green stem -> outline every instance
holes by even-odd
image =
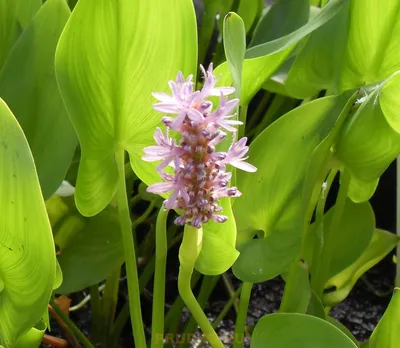
[[[252,283],[244,282],[241,290],[239,310],[236,321],[234,336],[234,341],[233,348],[241,348],[243,344],[244,340],[244,335],[248,308],[253,284]]]
[[[289,268],[288,274],[280,307],[280,312],[291,312],[292,310],[291,305],[292,307],[293,300],[296,296],[297,291],[299,263],[301,258],[299,255]],[[329,173],[323,187],[321,189],[318,202],[315,211],[316,218],[315,221],[315,225],[318,226],[323,222],[326,200],[332,184],[337,173],[337,169],[332,169]],[[320,253],[320,248],[316,245],[314,246],[315,256],[318,260]],[[302,240],[302,245],[306,239],[303,235]],[[302,249],[305,248],[303,244]]]
[[[322,298],[325,284],[328,279],[327,279],[332,256],[332,249],[331,247],[335,237],[335,231],[337,231],[340,225],[346,201],[351,177],[345,167],[342,173],[341,171],[341,179],[340,186],[336,202],[333,211],[331,223],[329,229],[324,230],[324,238],[319,262],[318,263],[319,267],[317,268],[314,276],[315,282],[312,282],[312,287],[319,298]]]
[[[91,328],[90,333],[91,331],[91,337],[96,341],[100,342],[101,340],[101,328],[102,324],[101,311],[101,303],[98,285],[96,284],[89,288],[90,298],[91,309],[92,313]]]
[[[153,293],[153,301],[152,324],[151,347],[154,348],[163,348],[164,326],[165,286],[165,274],[166,270],[167,246],[167,237],[166,235],[167,231],[166,226],[168,214],[168,211],[161,207],[157,218],[156,227],[156,256],[155,269]]]
[[[119,268],[106,279],[106,286],[103,294],[102,301],[102,318],[103,323],[102,332],[103,342],[106,343],[110,336],[113,326],[118,298],[118,293],[120,278],[121,269]]]
[[[79,302],[79,303],[69,308],[69,312],[77,311],[83,308],[88,302],[92,302],[91,304],[92,316],[93,319],[93,311],[95,310],[94,308],[95,306],[91,300],[91,296],[90,294],[86,296],[85,297],[85,298]],[[105,286],[104,284],[98,287],[97,296],[99,300],[99,293],[102,291],[104,291]],[[94,287],[96,287],[95,285]]]
[[[130,312],[128,303],[125,303],[119,314],[116,319],[110,336],[108,348],[113,348],[118,346],[118,341],[124,327],[129,318]]]
[[[62,319],[67,326],[71,333],[72,334],[74,335],[76,339],[80,341],[82,345],[86,348],[93,348],[95,347],[91,343],[79,329],[68,317],[57,304],[53,299],[50,299],[50,304],[53,309],[58,316]]]
[[[129,301],[124,303],[124,304],[116,319],[112,330],[111,337],[109,341],[110,343],[109,347],[118,347],[118,340],[121,334],[123,329],[129,318],[130,311],[129,308]],[[139,280],[139,288],[140,294],[142,294],[147,284],[150,280],[154,272],[155,264],[155,257],[153,256],[147,264],[145,268],[141,274]]]
[[[202,308],[204,307],[219,278],[220,277],[214,276],[204,276],[197,299],[197,301]],[[197,325],[196,321],[192,315],[187,324],[183,333],[183,337],[190,337],[190,334],[194,334],[196,329]],[[190,342],[183,340],[183,342],[178,344],[177,348],[185,348],[189,347]]]
[[[331,169],[331,170],[328,175],[320,194],[318,202],[316,208],[316,224],[320,224],[323,220],[325,209],[326,202],[328,194],[338,171],[337,169]]]
[[[116,347],[118,343],[119,336],[121,335],[122,330],[129,318],[129,304],[130,303],[126,302],[117,317],[115,321],[114,326],[112,331],[111,340],[112,344],[109,347]],[[154,254],[147,264],[145,268],[141,274],[139,280],[139,285],[140,295],[144,290],[144,289],[151,278],[154,272],[155,268],[155,257]],[[182,235],[180,235],[175,238],[171,240],[170,245],[169,243],[168,248],[170,248],[176,244],[182,239]],[[180,312],[181,314],[183,307],[183,303]]]
[[[130,199],[130,207],[134,207],[141,199],[141,195],[139,193],[137,194]]]
[[[118,211],[120,220],[122,237],[122,242],[124,249],[125,262],[127,274],[128,292],[132,329],[135,345],[138,348],[146,348],[146,342],[142,318],[140,297],[138,276],[135,247],[132,232],[132,226],[126,192],[126,188],[124,170],[124,160],[125,154],[123,149],[119,149],[116,153],[116,160],[119,172],[119,179],[117,193],[117,199]]]
[[[181,246],[179,252],[180,265],[178,279],[178,287],[180,295],[182,299],[202,330],[205,337],[213,348],[223,348],[224,346],[196,299],[191,288],[191,279],[194,269],[195,262],[200,252],[202,236],[202,230],[186,225]]]
[[[184,309],[185,304],[179,295],[175,300],[167,314],[165,318],[165,328],[169,333],[173,333],[177,332],[182,320],[182,313]],[[199,272],[194,272],[191,281],[191,288],[193,289],[197,284],[201,276]]]

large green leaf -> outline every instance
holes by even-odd
[[[326,136],[315,149],[312,154],[310,160],[303,189],[303,199],[304,223],[303,227],[307,238],[309,233],[308,229],[309,221],[314,210],[320,195],[324,180],[326,179],[327,172],[330,168],[329,162],[331,161],[332,155],[332,149],[337,139],[338,134],[351,109],[358,93],[347,92],[340,97],[345,104],[338,117],[334,126],[330,130]]]
[[[357,204],[348,199],[345,204],[339,227],[337,231],[332,231],[335,235],[332,245],[329,246],[332,252],[332,256],[329,272],[326,278],[332,277],[350,266],[364,253],[371,241],[375,228],[375,217],[372,208],[368,202]],[[328,231],[332,222],[332,217],[334,213],[335,206],[325,215],[323,224],[324,231]]]
[[[290,347],[303,348],[355,348],[357,347],[353,341],[333,325],[326,321],[313,316],[290,313],[279,313],[265,316],[257,323],[252,336],[251,348],[286,348]]]
[[[9,52],[22,31],[36,12],[41,7],[41,0],[0,0],[0,71]]]
[[[251,192],[251,199],[238,198],[234,206],[235,217],[238,224],[238,246],[241,253],[234,269],[237,276],[247,281],[262,281],[282,273],[299,254],[304,220],[303,201],[303,195],[306,175],[310,164],[310,158],[319,144],[330,134],[348,102],[347,96],[322,98],[304,105],[284,115],[258,136],[250,146],[250,155],[251,161],[259,170],[251,175],[238,173],[238,185],[244,194]],[[251,240],[254,234],[262,230],[267,239]],[[265,253],[265,247],[270,251]]]
[[[397,347],[400,340],[400,333],[399,329],[400,323],[400,288],[395,288],[394,293],[389,305],[380,321],[371,336],[369,342],[369,348],[392,348]]]
[[[246,53],[246,58],[243,65],[243,77],[242,90],[243,90],[241,102],[242,105],[247,105],[255,94],[278,68],[290,54],[295,46],[299,41],[334,17],[347,2],[347,0],[331,0],[324,8],[305,25],[289,34],[275,40],[260,44],[249,49]],[[219,85],[230,85],[232,81],[227,63],[222,63],[216,70],[216,75],[222,75]]]
[[[112,207],[108,207],[96,216],[90,218],[86,218],[80,215],[75,206],[73,197],[62,198],[54,196],[46,202],[46,205],[53,230],[55,243],[59,249],[59,253],[57,258],[61,268],[63,277],[62,282],[55,292],[61,294],[66,294],[80,291],[105,279],[122,265],[123,259],[123,248],[121,238],[118,215],[116,209]]]
[[[252,164],[258,168],[257,173],[238,173],[237,184],[245,196],[247,193],[251,194],[250,199],[238,198],[234,206],[234,211],[240,233],[238,237],[238,245],[250,239],[256,231],[263,231],[268,234],[270,230],[279,229],[292,230],[296,239],[301,233],[303,215],[301,211],[303,186],[311,155],[324,138],[330,133],[347,102],[347,98],[333,97],[326,97],[306,104],[291,111],[283,116],[264,131],[251,143],[249,154]]]
[[[162,115],[152,110],[153,99],[151,92],[167,91],[169,79],[174,79],[178,71],[182,70],[185,75],[196,72],[197,43],[195,18],[192,0],[113,0],[79,0],[63,32],[56,53],[56,71],[61,93],[81,145],[82,155],[79,169],[75,196],[78,209],[83,215],[92,216],[104,209],[116,192],[118,175],[114,154],[116,150],[122,148],[128,150],[133,168],[139,178],[147,184],[159,181],[154,165],[141,160],[143,148],[153,143],[152,137],[156,127],[160,122]]]
[[[367,248],[355,262],[345,269],[331,278],[327,283],[325,287],[335,290],[325,294],[323,298],[323,302],[331,307],[341,302],[349,293],[358,279],[369,269],[372,267],[385,257],[396,245],[398,241],[398,236],[380,229],[376,229]]]
[[[361,104],[355,114],[347,119],[342,129],[336,148],[336,155],[346,166],[350,171],[355,180],[369,182],[373,190],[376,181],[400,152],[400,134],[395,131],[386,120],[390,119],[394,120],[397,116],[396,110],[390,106],[388,100],[392,100],[396,95],[397,90],[395,87],[398,82],[397,75],[393,75],[394,83],[385,88],[389,80],[376,87],[374,91],[364,98],[360,100]],[[385,109],[385,114],[381,111]],[[379,99],[383,96],[383,100]]]
[[[0,343],[6,347],[13,344],[39,321],[47,306],[52,291],[56,268],[55,251],[51,230],[39,184],[32,155],[25,137],[20,127],[6,104],[0,99],[0,206],[2,216],[0,224],[0,257],[2,261],[0,265]]]
[[[374,0],[366,0],[360,1],[354,0],[350,2],[350,13],[349,22],[351,23],[348,36],[347,50],[342,68],[342,77],[341,86],[342,90],[375,83],[384,79],[396,71],[400,68],[400,60],[398,54],[398,48],[400,44],[400,12],[397,0],[378,1]]]
[[[315,95],[322,89],[328,89],[331,91],[338,91],[340,82],[341,62],[343,59],[343,54],[347,40],[348,23],[349,3],[347,2],[333,18],[309,35],[306,42],[297,56],[285,82],[285,86],[290,95],[300,98],[309,97]]]
[[[34,157],[43,194],[47,200],[57,189],[64,178],[69,166],[77,144],[77,139],[67,114],[57,86],[54,68],[54,56],[59,37],[67,21],[70,12],[65,0],[48,0],[39,11],[15,44],[8,57],[0,74],[0,95],[7,103],[17,118],[22,127],[27,138]]]

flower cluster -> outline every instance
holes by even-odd
[[[143,161],[162,161],[156,168],[164,182],[151,185],[146,191],[158,194],[172,191],[171,195],[164,203],[166,209],[181,209],[184,213],[174,221],[182,225],[187,223],[198,228],[204,223],[212,219],[218,222],[225,222],[228,217],[218,214],[222,209],[217,202],[221,197],[237,197],[241,195],[238,189],[228,185],[233,174],[225,170],[228,164],[249,172],[253,172],[257,169],[245,161],[248,150],[246,143],[247,139],[243,138],[236,142],[234,141],[227,152],[216,152],[216,146],[227,136],[227,132],[236,133],[235,126],[243,123],[234,119],[233,111],[239,103],[239,99],[228,100],[226,96],[235,92],[233,87],[215,87],[217,81],[211,64],[207,71],[201,66],[204,77],[204,84],[201,90],[195,92],[191,74],[185,81],[183,74],[179,72],[175,81],[169,81],[169,86],[173,95],[162,93],[152,93],[160,102],[153,105],[154,109],[165,114],[176,114],[176,118],[164,116],[161,121],[168,127],[165,134],[158,127],[154,136],[157,145],[146,147],[144,151]],[[213,111],[213,103],[206,99],[211,96],[220,96],[219,104]],[[180,134],[180,138],[177,142],[169,136],[169,129],[176,131]],[[172,166],[174,175],[165,170],[167,166]]]

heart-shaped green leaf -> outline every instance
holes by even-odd
[[[0,99],[0,206],[2,217],[0,224],[0,257],[2,261],[0,267],[0,344],[7,347],[13,344],[32,328],[41,318],[47,307],[53,287],[56,268],[55,250],[50,226],[35,169],[34,161],[26,139],[18,123],[5,103]]]
[[[125,149],[129,152],[132,166],[138,177],[148,185],[159,180],[153,165],[141,160],[142,148],[153,143],[152,137],[156,127],[160,123],[161,115],[152,110],[153,98],[150,93],[165,91],[168,86],[168,80],[174,78],[179,69],[185,74],[196,72],[197,41],[195,16],[192,1],[188,0],[122,0],[118,1],[100,0],[79,0],[63,32],[56,53],[56,71],[61,93],[81,145],[82,155],[78,174],[75,198],[78,209],[83,215],[91,216],[96,214],[106,207],[116,192],[118,174],[114,154],[117,149]]]
[[[380,229],[375,229],[371,240],[367,248],[355,262],[341,272],[332,277],[327,283],[325,287],[328,288],[334,289],[334,291],[329,292],[324,295],[323,300],[324,304],[332,307],[345,299],[356,282],[365,272],[376,264],[386,256],[396,245],[398,241],[398,236]]]
[[[17,118],[27,138],[34,157],[43,194],[45,199],[49,198],[57,189],[64,178],[69,166],[77,144],[77,139],[63,104],[57,85],[54,68],[54,56],[59,37],[69,16],[70,12],[65,0],[48,0],[39,11],[20,37],[9,54],[0,75],[0,95],[7,103]]]
[[[279,313],[265,316],[257,323],[252,336],[251,348],[286,348],[290,347],[303,348],[356,348],[355,343],[341,331],[333,325],[326,321],[313,316],[291,313]]]
[[[122,265],[123,259],[123,248],[121,238],[118,214],[115,208],[109,207],[94,217],[86,218],[80,215],[75,206],[73,197],[61,198],[54,195],[46,204],[53,229],[55,243],[59,248],[59,253],[57,258],[61,268],[63,278],[62,282],[55,292],[61,294],[66,294],[80,291],[105,279],[114,271]]]
[[[395,288],[394,293],[389,305],[380,321],[371,336],[369,342],[369,348],[392,348],[398,346],[400,338],[399,325],[400,327],[400,288]]]

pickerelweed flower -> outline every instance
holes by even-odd
[[[167,128],[165,133],[158,127],[155,133],[154,138],[157,145],[144,148],[145,155],[141,158],[146,161],[162,161],[156,168],[164,182],[154,184],[148,187],[147,191],[156,194],[162,194],[172,191],[171,195],[164,203],[165,209],[180,209],[184,214],[176,219],[175,223],[183,225],[187,223],[198,228],[211,219],[221,223],[226,221],[228,217],[218,214],[223,210],[218,204],[218,200],[223,197],[237,197],[241,195],[240,191],[235,187],[228,187],[232,174],[227,171],[227,164],[249,172],[256,172],[256,168],[245,161],[248,150],[245,137],[238,141],[234,141],[227,152],[216,152],[216,146],[227,136],[227,132],[236,133],[236,126],[243,123],[234,119],[233,111],[239,103],[239,99],[235,98],[230,100],[226,97],[236,91],[231,87],[215,87],[217,80],[213,73],[213,68],[211,63],[207,71],[200,65],[204,78],[204,84],[201,90],[195,92],[192,74],[185,80],[181,72],[177,73],[176,81],[169,81],[169,86],[173,95],[162,93],[153,93],[154,97],[161,101],[153,105],[154,109],[165,114],[176,114],[176,118],[165,116],[161,119]],[[219,105],[213,109],[213,103],[206,99],[211,96],[220,96]],[[177,142],[168,135],[170,129],[179,133],[180,137]],[[170,174],[165,169],[172,165],[174,174]]]

